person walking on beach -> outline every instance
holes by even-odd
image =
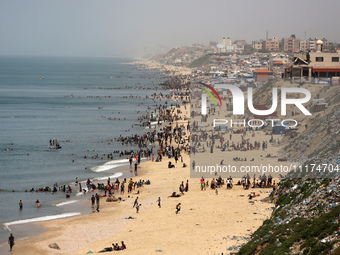
[[[136,207],[138,204],[138,197],[137,197],[134,202],[133,207]]]
[[[178,213],[181,209],[181,203],[178,203],[176,206],[176,214],[178,214]]]
[[[23,204],[22,200],[20,200],[19,205],[19,209],[22,210],[23,208]]]
[[[161,198],[159,197],[157,201],[158,203],[159,208],[161,208]]]
[[[14,245],[14,235],[13,237],[12,232],[9,237],[8,243],[10,247],[10,250],[11,252]]]

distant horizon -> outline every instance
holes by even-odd
[[[30,58],[28,57],[45,58],[96,58],[101,59],[99,58],[110,59],[126,59],[137,60],[135,59],[130,57],[126,57],[122,56],[123,57],[117,56],[118,57],[106,56],[70,56],[72,55],[68,56],[59,55],[61,56],[45,55],[8,55],[2,54],[1,56],[0,54],[0,58],[3,57],[25,57]]]
[[[332,42],[340,42],[340,34],[333,31],[338,31],[340,2],[331,0],[318,1],[314,0],[287,0],[281,3],[268,0],[245,0],[240,2],[220,0],[200,1],[188,0],[184,2],[179,0],[167,1],[148,0],[142,1],[117,1],[104,0],[100,1],[80,0],[69,1],[63,0],[55,1],[33,0],[28,2],[23,0],[0,2],[0,32],[3,36],[0,43],[0,55],[63,56],[116,57],[129,57],[136,58],[163,53],[174,47],[190,46],[194,43],[200,43],[207,46],[211,40],[217,42],[224,37],[229,37],[234,40],[241,39],[248,43],[265,38],[268,31],[268,38],[284,38],[294,34],[302,40],[310,38],[325,38]]]

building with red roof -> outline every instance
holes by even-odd
[[[257,82],[268,82],[269,78],[271,78],[273,74],[273,72],[269,70],[265,69],[258,69],[254,71],[253,70],[253,75],[256,83]]]

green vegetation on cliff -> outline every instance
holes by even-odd
[[[207,65],[209,62],[210,57],[207,55],[204,56],[199,58],[193,61],[188,67],[190,68],[201,67]]]

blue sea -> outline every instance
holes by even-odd
[[[87,178],[106,181],[108,177],[131,177],[127,159],[115,153],[114,158],[109,160],[102,155],[131,148],[113,140],[121,135],[141,134],[147,131],[138,126],[138,117],[162,102],[145,98],[153,93],[170,93],[162,90],[159,85],[166,76],[162,72],[139,69],[132,65],[124,64],[129,59],[99,58],[26,57],[6,57],[0,57],[0,196],[1,209],[0,214],[0,245],[5,243],[16,222],[33,222],[39,220],[46,220],[86,212],[80,200],[89,199],[76,190],[72,191],[70,199],[66,199],[65,193],[37,192],[28,192],[33,188],[53,187],[56,182],[59,186],[75,183],[76,176],[83,184]],[[63,148],[57,150],[49,148],[49,139],[57,139]],[[13,234],[18,238],[23,238],[27,234],[19,231]],[[38,198],[43,206],[37,210],[35,202]],[[23,210],[19,210],[19,200],[23,201]],[[91,157],[98,155],[97,160]]]

